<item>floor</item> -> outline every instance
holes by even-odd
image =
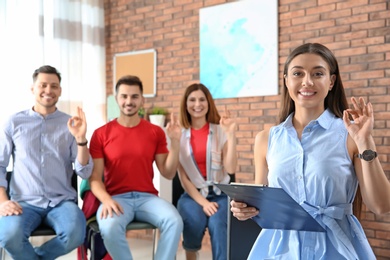
[[[152,260],[152,241],[143,239],[128,238],[129,243],[132,253],[134,260]],[[206,260],[212,260],[211,251],[209,248],[203,248],[199,253],[199,259]],[[65,256],[59,257],[58,260],[73,260],[77,259],[77,252],[76,250]],[[176,260],[185,260],[185,252],[180,245],[177,254]],[[43,242],[43,237],[32,237],[32,244],[38,244]],[[6,260],[12,259],[8,256],[6,256]]]

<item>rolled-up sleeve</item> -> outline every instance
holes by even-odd
[[[87,179],[91,176],[93,168],[93,161],[91,156],[89,156],[89,159],[87,164],[83,166],[78,162],[77,157],[74,163],[75,170],[78,176],[79,176],[83,179]]]

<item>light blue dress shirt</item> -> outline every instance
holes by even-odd
[[[0,186],[7,187],[6,174],[6,169],[10,161],[11,155],[13,158],[13,171],[10,186],[10,196],[13,201],[23,201],[38,207],[45,208],[49,206],[53,207],[65,200],[76,200],[77,194],[71,184],[71,180],[73,173],[73,168],[80,177],[84,179],[89,178],[92,172],[93,163],[91,156],[87,165],[83,166],[77,161],[77,146],[76,141],[67,128],[67,122],[70,116],[58,110],[44,117],[31,109],[14,114],[9,118],[4,127],[0,132]]]
[[[267,160],[269,170],[268,177],[269,186],[282,188],[308,211],[326,230],[326,232],[316,232],[294,231],[263,229],[254,245],[248,259],[299,259],[303,260],[312,259],[376,259],[362,228],[356,217],[352,213],[352,205],[356,192],[358,181],[347,148],[347,141],[348,133],[341,118],[337,118],[327,109],[318,119],[310,122],[304,129],[300,141],[292,122],[293,113],[284,122],[270,129]]]

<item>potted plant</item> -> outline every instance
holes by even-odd
[[[142,107],[138,110],[138,114],[140,118],[144,118],[145,114],[145,111],[144,107]]]
[[[165,124],[165,119],[167,112],[167,110],[166,109],[161,107],[155,106],[150,111],[149,115],[149,119],[152,124],[158,125],[163,128]]]

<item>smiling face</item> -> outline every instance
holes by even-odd
[[[120,84],[117,90],[116,99],[117,102],[120,110],[121,116],[130,117],[137,116],[138,118],[138,111],[142,106],[144,102],[144,99],[141,91],[139,86],[137,85],[132,85]]]
[[[56,110],[56,103],[57,103],[62,91],[60,85],[59,77],[55,74],[43,73],[39,73],[36,79],[31,88],[31,90],[35,97],[34,111],[43,115],[46,115],[52,113]]]
[[[202,118],[206,119],[206,115],[209,109],[208,101],[207,100],[206,96],[203,91],[199,90],[194,90],[196,91],[191,92],[188,97],[187,100],[187,111],[190,115],[192,119],[192,120],[198,118]]]
[[[312,110],[314,112],[322,113],[325,108],[324,101],[329,92],[332,88],[335,80],[335,75],[330,75],[330,71],[329,66],[325,60],[319,55],[310,53],[305,53],[297,56],[292,60],[288,67],[287,73],[285,76],[285,83],[291,98],[294,101],[296,109],[303,108]]]

